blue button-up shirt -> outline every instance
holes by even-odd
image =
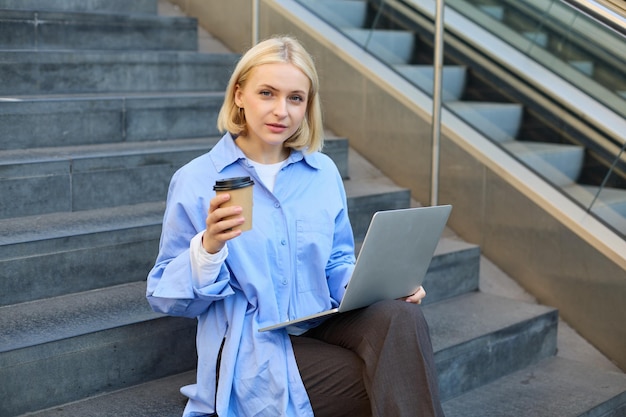
[[[210,152],[188,163],[173,176],[169,190],[158,259],[148,277],[147,297],[154,310],[168,314],[198,318],[197,348],[198,352],[198,371],[196,384],[181,389],[190,398],[184,414],[190,416],[213,412],[217,354],[224,337],[217,402],[219,416],[313,416],[311,406],[301,380],[287,331],[257,332],[260,327],[337,307],[354,268],[354,242],[347,211],[345,192],[340,174],[330,158],[318,152],[310,154],[292,151],[286,164],[277,175],[273,193],[264,186],[230,134],[226,134]],[[217,275],[205,280],[190,259],[190,241],[204,229],[210,199],[215,195],[212,188],[216,179],[250,175],[254,180],[253,229],[228,242],[228,254]]]

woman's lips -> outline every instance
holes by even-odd
[[[284,132],[287,128],[285,125],[279,124],[266,124],[266,125],[271,132],[276,133],[280,133]]]

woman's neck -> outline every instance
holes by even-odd
[[[289,157],[290,150],[282,145],[280,146],[271,146],[257,143],[244,136],[239,136],[235,141],[235,143],[249,159],[262,164],[274,164],[283,161]]]

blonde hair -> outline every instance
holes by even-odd
[[[235,103],[236,85],[243,86],[254,68],[261,65],[273,63],[288,63],[293,65],[305,74],[310,81],[310,88],[307,98],[307,107],[305,116],[298,130],[285,142],[284,146],[298,150],[304,150],[309,153],[322,150],[324,138],[319,93],[319,81],[316,69],[312,58],[300,43],[294,38],[287,36],[279,36],[270,38],[259,43],[247,51],[238,62],[227,86],[224,100],[217,119],[217,127],[222,132],[227,131],[236,136],[247,134],[247,127],[245,115]]]

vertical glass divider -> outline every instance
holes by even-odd
[[[593,207],[600,195],[605,189],[607,181],[611,175],[615,170],[617,165],[626,149],[626,141],[625,141],[613,162],[611,166],[608,170],[594,197],[592,201],[589,205],[587,209],[587,213],[591,213]]]
[[[444,0],[437,0],[436,9],[435,20],[434,43],[435,41],[433,71],[434,77],[433,85],[432,134],[432,150],[431,173],[431,198],[430,205],[438,205],[439,169],[440,137],[441,125],[442,76],[443,64],[443,37],[444,27],[443,23],[444,7]]]

